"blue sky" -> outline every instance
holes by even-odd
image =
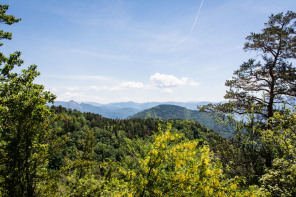
[[[9,13],[21,18],[21,22],[12,26],[3,26],[4,30],[13,32],[13,40],[4,42],[2,49],[7,54],[17,50],[21,51],[26,66],[36,64],[41,74],[35,82],[44,85],[46,89],[57,95],[57,100],[89,101],[103,103],[130,101],[140,102],[163,101],[222,101],[226,90],[224,83],[242,63],[250,58],[259,57],[256,53],[244,52],[243,47],[246,37],[252,32],[260,32],[271,13],[285,12],[289,10],[295,11],[296,0],[204,0],[201,8],[202,0],[47,0],[6,0],[2,2],[10,5]],[[197,13],[201,6],[198,18]]]

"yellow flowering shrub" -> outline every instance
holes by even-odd
[[[129,194],[135,196],[255,196],[255,190],[243,191],[238,189],[238,180],[227,180],[223,178],[223,172],[219,161],[215,162],[208,146],[204,145],[200,146],[200,141],[186,141],[182,135],[171,133],[171,125],[168,125],[167,131],[163,132],[160,128],[159,131],[155,136],[154,142],[151,146],[149,151],[145,158],[139,160],[140,170],[136,172],[132,170],[125,171],[121,169],[121,173],[126,177],[129,187]]]

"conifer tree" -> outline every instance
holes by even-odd
[[[210,111],[226,113],[228,112],[240,114],[244,114],[249,113],[252,109],[258,115],[265,120],[273,116],[274,112],[277,111],[277,106],[286,103],[291,104],[295,104],[296,92],[296,69],[292,61],[296,59],[296,13],[288,10],[286,13],[272,14],[261,33],[252,33],[248,36],[244,48],[247,51],[254,51],[259,53],[259,62],[255,59],[250,59],[242,64],[238,70],[234,71],[234,75],[231,79],[226,81],[225,85],[230,89],[226,91],[224,98],[229,100],[229,103],[219,104],[210,104],[206,106],[200,107],[200,111]]]
[[[259,53],[262,59],[263,63],[259,62],[254,59],[251,59],[241,65],[239,69],[235,71],[232,79],[226,81],[225,85],[230,88],[229,89],[224,97],[233,101],[232,109],[238,113],[244,113],[251,108],[253,104],[257,105],[255,113],[260,114],[265,118],[269,118],[272,117],[275,110],[275,104],[281,104],[285,102],[291,103],[296,97],[296,68],[289,60],[296,59],[296,13],[289,11],[284,14],[280,13],[275,15],[272,14],[261,33],[251,33],[251,35],[246,38],[249,41],[245,43],[244,49],[247,51],[255,51]]]

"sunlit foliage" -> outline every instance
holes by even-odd
[[[220,162],[215,160],[208,146],[198,144],[202,143],[198,140],[190,141],[185,140],[183,135],[170,133],[171,127],[169,124],[167,129],[164,133],[160,128],[155,137],[155,141],[150,146],[150,150],[146,156],[142,159],[139,159],[140,168],[138,170],[128,169],[120,169],[119,172],[125,175],[129,185],[129,190],[128,192],[136,196],[251,196],[256,194],[250,190],[244,191],[238,188],[239,179],[226,179],[225,180]]]

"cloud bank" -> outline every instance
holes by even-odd
[[[170,88],[184,86],[186,85],[193,86],[197,87],[199,84],[198,82],[193,82],[195,81],[191,80],[190,79],[185,77],[179,78],[172,75],[163,74],[157,73],[156,73],[150,77],[150,80],[153,85],[159,88]]]

